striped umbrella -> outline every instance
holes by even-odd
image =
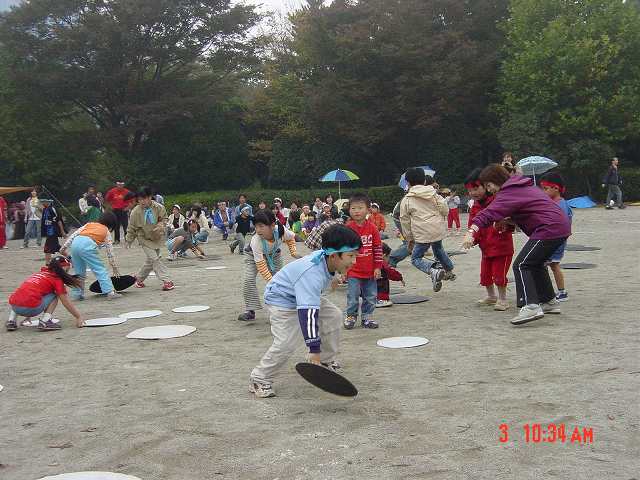
[[[319,179],[319,181],[324,182],[338,182],[339,188],[339,193],[338,197],[341,198],[341,182],[346,182],[355,180],[359,180],[359,177],[354,173],[348,170],[337,169],[329,172]]]

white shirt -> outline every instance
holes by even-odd
[[[28,199],[26,207],[27,213],[27,219],[28,221],[35,220],[41,220],[37,207],[39,201],[36,197],[35,202],[34,201],[33,197]]]

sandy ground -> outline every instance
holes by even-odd
[[[640,367],[638,321],[640,207],[620,211],[576,211],[572,243],[603,247],[597,252],[568,252],[564,260],[598,263],[596,270],[565,271],[570,298],[562,314],[517,328],[507,322],[514,312],[498,313],[473,305],[483,292],[478,285],[480,251],[454,257],[458,279],[434,295],[426,278],[406,261],[400,265],[411,292],[427,293],[432,301],[420,305],[395,307],[375,312],[382,327],[377,331],[343,331],[341,360],[346,376],[361,390],[357,398],[346,400],[326,394],[306,383],[295,373],[294,364],[305,357],[302,348],[276,381],[277,398],[258,400],[247,392],[248,374],[272,341],[263,310],[255,324],[240,324],[242,257],[231,256],[221,240],[214,237],[205,249],[222,258],[204,264],[191,260],[171,269],[177,288],[172,292],[161,292],[158,280],[152,277],[144,290],[130,289],[122,301],[110,302],[94,295],[78,305],[89,319],[156,307],[165,313],[157,318],[130,321],[116,327],[76,329],[62,306],[58,313],[65,327],[59,332],[40,333],[30,328],[0,333],[0,477],[4,480],[28,480],[65,472],[97,469],[132,474],[144,480],[257,479],[526,479],[555,478],[632,479],[640,473]],[[0,251],[0,314],[7,316],[6,296],[28,275],[40,267],[43,256],[39,249],[18,250],[20,242],[10,242],[10,250]],[[127,340],[124,335],[138,327],[175,323],[197,326],[197,332],[185,338],[161,341]],[[566,443],[526,443],[523,426],[533,424],[566,424]],[[429,345],[417,349],[391,350],[376,347],[377,338],[419,334],[432,340]],[[123,271],[134,271],[142,261],[142,250],[116,250]],[[191,304],[212,305],[208,312],[184,315],[170,313],[173,307]],[[575,426],[593,429],[593,442],[569,441]],[[509,424],[509,441],[501,444],[499,424]],[[329,295],[342,308],[346,302],[344,290]],[[225,264],[227,270],[207,271],[203,266]],[[458,238],[447,240],[448,249],[458,249]]]

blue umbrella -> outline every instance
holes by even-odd
[[[346,182],[354,180],[358,180],[359,178],[356,174],[348,170],[337,169],[329,172],[319,179],[319,181],[324,182],[338,182],[339,188],[339,193],[338,197],[341,198],[341,182]]]
[[[519,161],[516,165],[521,170],[524,175],[532,175],[534,178],[534,184],[536,180],[536,174],[539,175],[558,166],[556,162],[548,158],[539,156],[530,156]]]
[[[429,166],[423,166],[419,168],[421,168],[425,171],[425,175],[430,175],[428,176],[435,177],[436,172]],[[408,186],[408,184],[405,178],[405,174],[403,173],[401,177],[398,185],[404,190],[407,190]]]

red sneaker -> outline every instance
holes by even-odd
[[[175,287],[172,281],[166,281],[168,282],[164,282],[162,289],[164,291],[169,291],[174,289]]]
[[[144,288],[145,286],[144,282],[139,280],[136,277],[135,287],[138,288]]]

